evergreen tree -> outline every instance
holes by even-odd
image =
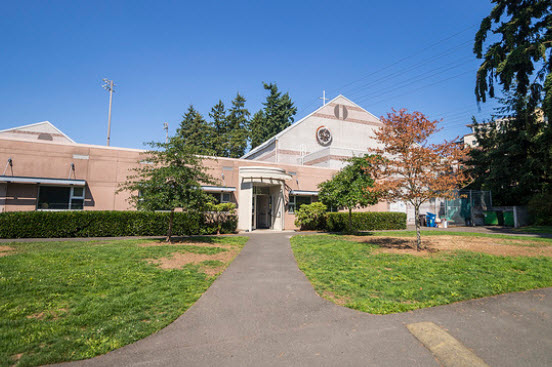
[[[191,105],[189,106],[187,113],[183,117],[180,126],[177,131],[177,135],[181,137],[184,144],[188,146],[198,154],[203,155],[214,155],[216,142],[214,140],[213,127],[208,124],[200,113]]]
[[[229,129],[225,107],[223,102],[221,100],[214,106],[213,106],[209,115],[212,119],[211,124],[212,127],[211,132],[213,135],[210,139],[213,143],[213,152],[215,156],[224,157],[228,157],[228,137]]]
[[[263,83],[264,89],[270,91],[266,99],[262,113],[257,113],[252,121],[251,126],[252,135],[251,140],[251,149],[272,137],[289,126],[294,122],[294,116],[297,110],[288,93],[282,94],[275,83]]]
[[[509,205],[526,203],[534,193],[549,191],[552,187],[552,127],[549,122],[552,116],[552,3],[548,0],[493,0],[495,6],[488,17],[484,18],[475,39],[474,54],[483,61],[477,73],[475,93],[478,101],[485,102],[487,97],[495,98],[495,82],[500,86],[506,97],[501,99],[502,106],[497,115],[498,121],[476,127],[479,149],[473,149],[471,163],[475,179],[474,186],[492,190],[496,204]],[[492,34],[495,42],[489,45],[484,52],[484,45],[488,34]]]
[[[539,113],[532,109],[528,110],[526,101],[512,97],[501,101],[504,107],[498,109],[495,119],[483,124],[479,124],[474,120],[478,147],[471,150],[469,163],[471,174],[474,180],[470,187],[492,191],[494,205],[516,205],[525,204],[537,193],[549,191],[552,180],[550,173],[550,165],[546,163],[550,157],[552,143],[542,141],[547,124]]]
[[[260,111],[256,112],[250,122],[250,141],[252,149],[265,141],[266,132],[265,131],[265,118],[263,110],[258,110]]]
[[[225,134],[226,138],[225,139],[227,147],[225,157],[238,158],[244,155],[246,150],[249,134],[249,120],[250,112],[245,107],[246,99],[238,93],[232,103],[232,107],[229,111],[226,121],[227,130]]]

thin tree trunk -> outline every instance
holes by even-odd
[[[421,249],[421,240],[420,229],[419,210],[419,205],[415,205],[414,207],[415,211],[415,225],[416,229],[417,243],[416,247],[417,251],[420,251]]]
[[[174,211],[172,208],[169,217],[169,223],[167,237],[166,241],[169,242],[171,242],[171,240],[173,229]]]
[[[353,233],[352,217],[352,208],[349,208],[349,232]]]

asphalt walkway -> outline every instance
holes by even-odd
[[[552,366],[552,288],[488,298],[400,314],[381,316],[371,315],[340,307],[319,297],[295,262],[289,242],[290,233],[253,233],[241,253],[200,299],[184,314],[168,327],[149,337],[110,353],[88,360],[64,364],[82,366],[340,366],[438,366],[436,359],[406,328],[407,324],[430,321],[447,331],[490,366]]]

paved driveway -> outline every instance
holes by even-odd
[[[552,366],[552,288],[489,298],[400,314],[381,316],[371,315],[340,307],[317,296],[307,279],[297,266],[289,244],[290,233],[253,233],[250,240],[232,264],[194,305],[171,325],[157,333],[133,344],[94,359],[66,364],[89,366],[426,366],[439,366],[430,352],[409,333],[404,324],[421,321],[431,321],[444,328],[491,366]]]

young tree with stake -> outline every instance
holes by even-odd
[[[419,215],[421,204],[432,198],[453,198],[457,189],[461,188],[468,180],[462,165],[466,157],[467,151],[462,144],[446,141],[440,144],[430,144],[427,139],[437,131],[437,121],[431,121],[423,114],[419,112],[408,113],[406,109],[387,113],[387,117],[382,117],[383,126],[374,133],[381,148],[371,150],[375,155],[367,157],[369,163],[368,168],[375,182],[372,187],[368,186],[367,189],[390,201],[402,201],[410,203],[414,207],[417,242],[417,250],[421,250],[420,226]]]
[[[149,163],[133,170],[135,174],[129,176],[117,191],[131,191],[129,202],[133,203],[137,209],[150,210],[170,210],[167,236],[166,240],[170,243],[173,231],[174,213],[176,208],[181,208],[185,211],[202,210],[210,200],[209,196],[201,189],[201,184],[216,184],[215,179],[208,173],[206,168],[203,164],[205,157],[197,156],[194,148],[186,144],[185,140],[178,135],[169,139],[167,143],[152,142],[147,144],[156,150],[145,151],[143,159]]]

